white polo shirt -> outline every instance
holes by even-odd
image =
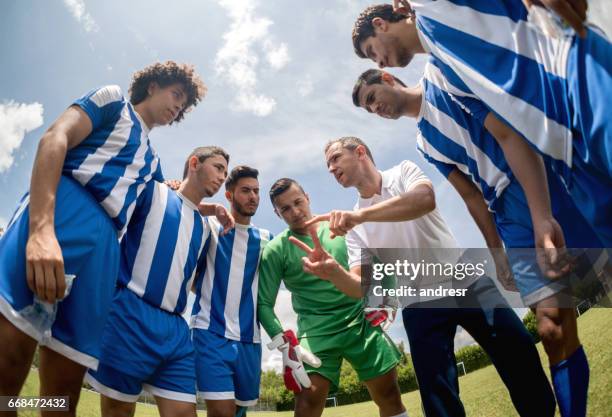
[[[356,227],[349,232],[346,237],[350,267],[373,263],[373,257],[382,262],[392,262],[396,259],[400,259],[403,253],[410,252],[414,257],[415,251],[406,251],[405,248],[424,249],[423,255],[428,256],[427,249],[432,248],[457,248],[458,246],[454,237],[439,212],[437,208],[432,211],[414,220],[399,222],[367,222]],[[421,184],[431,185],[430,180],[417,165],[407,159],[391,169],[381,172],[382,178],[381,193],[369,198],[359,198],[354,208],[355,210],[369,207],[381,202],[408,192]],[[398,251],[377,251],[384,248],[394,248]]]

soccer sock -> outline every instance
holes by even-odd
[[[586,416],[589,376],[589,368],[587,358],[581,345],[570,357],[551,367],[551,371],[554,389],[560,413],[562,417],[582,417]]]
[[[393,417],[409,417],[407,411],[405,411],[401,413],[394,416],[390,416]]]
[[[249,407],[237,406],[236,407],[236,412],[235,417],[242,417],[246,416],[247,408]]]

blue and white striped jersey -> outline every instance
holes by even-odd
[[[457,87],[462,86],[465,93],[475,95],[487,105],[499,118],[515,128],[540,151],[565,165],[565,176],[572,162],[572,142],[571,121],[572,115],[568,98],[567,71],[568,55],[575,35],[568,34],[557,37],[549,36],[527,21],[527,12],[521,0],[415,0],[411,2],[417,16],[417,32],[426,51],[445,64],[440,66],[446,78]]]
[[[192,287],[198,265],[203,265],[210,232],[206,219],[201,216],[196,205],[178,193],[169,189],[165,184],[155,181],[149,181],[137,201],[136,207],[121,243],[121,258],[118,284],[126,287],[147,302],[171,313],[182,314],[186,307],[188,294]]]
[[[123,97],[120,87],[113,85],[94,90],[73,102],[87,113],[92,123],[92,133],[80,144],[67,152],[62,174],[70,176],[83,185],[103,207],[113,221],[121,235],[129,221],[139,194],[140,194],[149,180],[163,181],[159,159],[148,138],[149,129],[128,100]]]
[[[423,97],[417,123],[418,128],[417,147],[427,161],[435,165],[446,178],[455,167],[472,179],[482,193],[490,208],[494,210],[495,202],[512,180],[513,174],[505,159],[502,149],[493,137],[484,127],[482,121],[471,116],[451,94],[455,88],[448,83],[436,65],[427,62],[421,84]]]
[[[265,245],[273,238],[269,231],[255,227],[237,224],[228,234],[221,236],[222,228],[216,219],[208,218],[211,230],[211,241],[206,260],[206,266],[203,279],[198,281],[196,291],[196,299],[192,310],[191,327],[206,329],[226,338],[243,342],[261,343],[259,324],[256,315],[258,281],[259,275],[258,270],[261,254]]]

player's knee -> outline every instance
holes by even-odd
[[[135,404],[126,402],[118,401],[102,395],[101,402],[102,415],[105,417],[133,417],[135,410]]]
[[[538,324],[538,333],[541,339],[543,344],[547,351],[552,350],[557,350],[562,346],[563,342],[563,333],[561,323],[551,317],[543,317]]]
[[[378,394],[374,400],[378,407],[392,408],[395,409],[402,408],[401,393],[397,382],[387,384],[379,390]]]

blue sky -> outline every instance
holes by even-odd
[[[277,234],[285,227],[273,212],[267,196],[270,185],[279,177],[293,177],[299,181],[310,195],[314,212],[353,207],[356,196],[354,190],[341,189],[326,170],[322,147],[329,139],[349,135],[363,138],[371,147],[379,167],[383,169],[409,158],[419,164],[435,185],[438,206],[460,244],[466,247],[481,247],[484,243],[461,201],[440,175],[417,154],[414,144],[415,122],[407,119],[392,121],[380,119],[354,107],[351,100],[351,90],[357,76],[373,65],[354,56],[350,39],[354,17],[372,1],[348,0],[315,0],[305,3],[276,0],[213,0],[205,1],[183,0],[172,3],[157,1],[93,1],[73,0],[3,2],[0,18],[0,143],[0,227],[6,224],[22,194],[27,190],[36,147],[42,133],[73,100],[93,88],[107,84],[119,84],[126,93],[132,73],[154,61],[170,59],[193,63],[210,89],[204,101],[179,125],[155,129],[150,137],[161,158],[166,178],[179,177],[185,157],[195,146],[216,145],[224,147],[231,155],[230,166],[246,164],[259,168],[262,191],[261,205],[252,222]],[[421,57],[409,68],[392,71],[410,85],[417,82],[424,62]],[[590,6],[610,29],[610,12],[603,10],[602,1]],[[392,328],[393,338],[405,338],[399,323]],[[279,358],[267,356],[263,359],[271,364]],[[291,311],[278,311],[292,321]]]

